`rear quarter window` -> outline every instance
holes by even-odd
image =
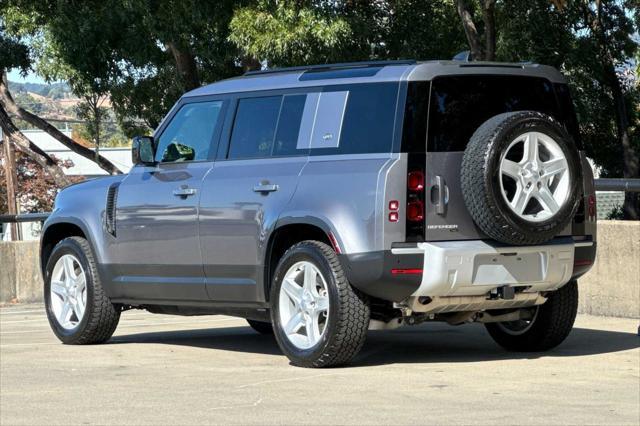
[[[391,152],[392,148],[399,83],[377,83],[375,84],[361,84],[346,86],[332,86],[324,89],[322,93],[331,92],[347,92],[343,116],[334,113],[332,119],[336,120],[340,117],[342,122],[338,144],[334,141],[331,148],[323,148],[312,144],[309,155],[357,154],[362,153],[384,153]],[[316,121],[322,121],[324,117],[316,117]]]

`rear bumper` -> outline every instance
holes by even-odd
[[[340,255],[348,279],[354,286],[369,295],[383,299],[398,302],[414,297],[483,296],[493,290],[503,286],[519,287],[518,291],[533,293],[556,290],[589,270],[595,258],[595,241],[574,241],[572,237],[555,238],[549,243],[537,246],[507,246],[485,240],[433,242],[421,242],[408,246],[396,247],[386,251]],[[393,273],[393,270],[413,271],[407,274]]]

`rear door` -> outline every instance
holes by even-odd
[[[262,281],[264,273],[263,259],[268,237],[283,209],[293,196],[301,170],[307,161],[308,146],[298,142],[302,117],[305,112],[307,94],[290,94],[257,95],[241,98],[236,102],[234,119],[230,121],[225,139],[229,141],[228,146],[222,144],[214,167],[204,180],[204,189],[200,202],[200,236],[207,293],[212,300],[223,302],[242,302],[251,303],[264,301]]]
[[[156,166],[135,166],[118,188],[116,202],[116,215],[113,244],[109,247],[116,262],[109,267],[115,298],[154,300],[207,300],[198,234],[198,202],[201,192],[203,178],[212,167],[211,154],[215,152],[218,131],[224,114],[224,101],[213,101],[189,103],[179,108],[157,138]]]
[[[440,77],[433,79],[429,94],[423,92],[423,96],[429,96],[429,109],[426,166],[427,199],[425,216],[427,241],[481,239],[486,237],[474,223],[464,203],[460,182],[460,170],[465,147],[476,129],[487,120],[496,115],[511,111],[534,110],[548,114],[562,121],[556,100],[553,84],[539,77],[483,75],[465,75]]]

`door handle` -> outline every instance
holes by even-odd
[[[265,193],[277,191],[279,188],[279,186],[275,184],[262,183],[254,187],[253,190],[254,192]]]
[[[435,181],[432,187],[432,200],[436,205],[436,212],[438,215],[442,215],[446,214],[446,209],[448,202],[449,197],[448,190],[445,179],[441,175],[435,176]],[[436,193],[434,198],[434,188]]]
[[[186,197],[195,195],[197,191],[196,189],[187,187],[188,186],[183,186],[178,189],[173,190],[173,194],[174,196],[186,198]]]

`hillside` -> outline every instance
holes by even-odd
[[[16,103],[23,108],[39,116],[59,128],[65,128],[69,125],[73,130],[73,139],[77,142],[87,146],[92,146],[91,137],[85,124],[79,119],[76,107],[82,101],[73,94],[69,86],[65,83],[44,84],[32,83],[20,83],[9,81],[8,85]],[[129,142],[116,122],[113,112],[109,110],[109,115],[101,127],[101,146],[115,146],[128,145]],[[22,130],[34,128],[22,120],[15,120],[15,124]],[[110,99],[105,99],[101,106],[111,109]]]
[[[14,95],[18,93],[30,93],[53,99],[71,98],[75,97],[71,91],[70,87],[65,83],[42,84],[38,83],[21,83],[8,81],[9,89]]]

